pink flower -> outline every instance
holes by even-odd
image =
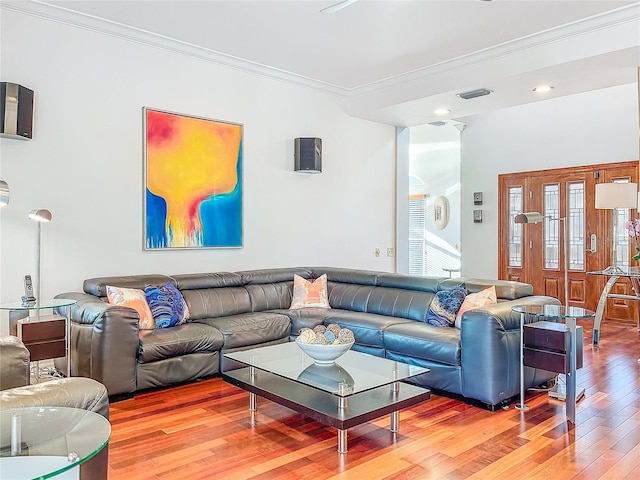
[[[640,244],[640,218],[626,222],[625,226],[628,231],[630,236],[634,238],[636,245],[639,246]]]

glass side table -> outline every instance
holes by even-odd
[[[600,296],[596,311],[593,335],[593,346],[598,346],[600,337],[601,324],[608,297],[609,298],[640,301],[640,267],[627,267],[618,271],[611,272],[606,270],[587,272],[587,275],[606,276],[608,278]],[[634,295],[616,294],[611,292],[612,288],[620,278],[629,278]],[[637,321],[638,332],[640,330],[640,317]]]
[[[66,359],[66,376],[71,377],[70,340],[70,307],[78,302],[71,299],[46,299],[37,301],[34,305],[23,305],[22,302],[13,302],[0,304],[0,310],[28,312],[29,316],[19,320],[18,330],[20,339],[22,340],[20,333],[25,324],[32,326],[42,324],[46,327],[39,330],[39,332],[35,334],[40,345],[41,344],[51,339],[47,337],[48,332],[45,324],[54,321],[59,320],[63,317],[41,315],[44,310],[59,308],[65,308],[64,327],[64,351]]]
[[[546,319],[561,320],[567,325],[570,333],[569,347],[570,367],[569,372],[566,376],[566,413],[568,420],[575,425],[576,413],[576,393],[577,389],[576,382],[576,319],[595,318],[595,313],[589,310],[579,307],[569,307],[554,305],[524,305],[512,307],[513,312],[520,313],[520,402],[515,408],[525,411],[529,409],[524,402],[524,326],[526,316],[535,317],[537,321]]]
[[[0,411],[0,471],[2,478],[17,480],[38,478],[43,479],[55,478],[62,480],[79,478],[79,466],[99,453],[107,444],[110,438],[111,428],[109,421],[97,413],[81,409],[62,407],[28,407],[4,410]]]

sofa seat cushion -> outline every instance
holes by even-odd
[[[260,344],[289,337],[291,326],[289,317],[283,314],[268,312],[252,312],[236,315],[198,320],[219,330],[224,337],[224,341],[223,350]]]
[[[453,328],[444,328],[436,327],[420,322],[412,322],[400,324],[391,325],[383,331],[384,341],[384,346],[387,352],[393,352],[412,357],[455,366],[461,365],[460,337],[460,330]]]
[[[367,346],[383,348],[383,331],[390,326],[395,324],[412,323],[416,321],[382,315],[360,312],[352,312],[346,311],[332,310],[325,320],[323,324],[328,325],[332,323],[338,324],[341,328],[347,328],[354,332],[355,339],[357,344]]]
[[[170,358],[194,353],[213,352],[220,350],[223,346],[224,340],[222,333],[208,325],[193,322],[180,325],[171,328],[139,331],[138,363],[148,363]]]
[[[334,314],[336,310],[332,311],[328,309],[319,307],[310,307],[306,308],[290,310],[288,309],[270,310],[274,313],[284,314],[290,319],[291,325],[291,335],[297,336],[302,328],[309,328],[313,329],[315,326],[324,324],[325,319],[333,312]]]

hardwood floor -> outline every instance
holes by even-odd
[[[529,412],[520,412],[513,407],[493,413],[443,396],[433,395],[429,401],[400,413],[400,433],[395,436],[389,432],[388,416],[349,430],[349,452],[343,456],[336,452],[336,431],[265,399],[259,399],[259,410],[252,425],[248,408],[248,393],[215,378],[176,387],[138,394],[135,398],[111,404],[112,437],[110,442],[109,480],[190,479],[325,479],[338,478],[361,479],[585,479],[639,480],[640,475],[640,335],[634,324],[604,320],[602,327],[600,348],[591,348],[592,323],[584,320],[585,342],[584,368],[578,371],[578,384],[586,389],[586,396],[578,405],[576,427],[565,420],[563,403],[549,398],[546,392],[528,392]]]

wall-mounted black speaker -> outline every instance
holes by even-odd
[[[32,139],[33,112],[34,92],[27,88],[17,84],[8,82],[0,82],[0,136],[13,138]]]
[[[321,173],[322,169],[322,140],[319,138],[296,138],[294,147],[295,157],[295,171],[305,173]]]

